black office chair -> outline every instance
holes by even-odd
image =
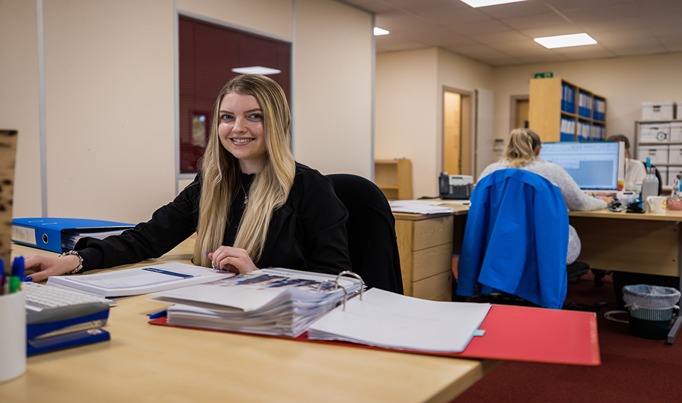
[[[348,174],[331,174],[327,176],[332,180],[337,195],[349,211],[349,219],[347,223],[347,228],[350,257],[353,271],[360,275],[368,286],[403,294],[403,287],[395,226],[395,220],[388,202],[382,191],[371,181],[358,175]]]

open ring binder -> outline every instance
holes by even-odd
[[[345,287],[340,284],[339,281],[342,276],[346,275],[354,277],[359,280],[361,285],[359,289],[359,299],[362,300],[363,291],[365,287],[364,281],[360,275],[350,270],[346,270],[339,273],[334,281],[328,279],[325,283],[331,283],[335,289],[341,288],[344,293],[344,297],[342,301],[342,310],[346,311],[345,310],[346,303],[348,299],[348,293]],[[322,283],[317,288],[317,292],[324,292],[324,283]]]
[[[342,288],[344,292],[344,296],[343,301],[342,310],[345,311],[346,304],[348,297],[347,290],[343,286],[339,284],[340,277],[344,275],[348,275],[356,278],[361,282],[361,286],[359,290],[359,299],[362,300],[363,292],[365,285],[364,281],[361,276],[354,272],[349,270],[347,270],[339,273],[336,278],[336,286]]]

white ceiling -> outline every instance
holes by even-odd
[[[682,52],[682,0],[534,0],[474,9],[459,0],[341,0],[376,15],[376,26],[392,31],[390,35],[376,37],[376,53],[432,47],[442,48],[491,66],[501,66],[594,59],[666,53]],[[534,37],[577,33],[586,32],[598,41],[597,45],[555,49],[546,49],[533,41]]]

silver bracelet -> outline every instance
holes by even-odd
[[[77,256],[79,259],[79,265],[74,269],[66,273],[69,274],[76,274],[83,270],[83,259],[78,252],[74,250],[70,250],[59,255],[59,257],[66,256],[72,256],[70,255]]]

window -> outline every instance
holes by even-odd
[[[231,71],[234,67],[263,66],[279,69],[281,73],[270,76],[281,85],[288,97],[290,93],[290,74],[291,44],[289,43],[186,17],[179,16],[179,63],[180,99],[179,103],[180,115],[180,174],[190,174],[198,172],[200,158],[205,150],[207,137],[210,134],[214,104],[218,93],[225,83],[238,74]]]

